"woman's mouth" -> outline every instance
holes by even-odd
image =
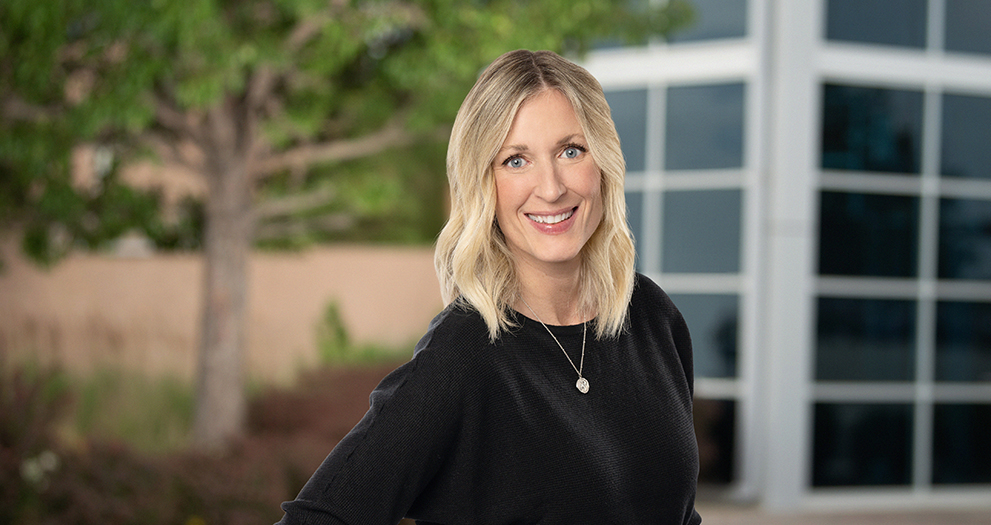
[[[577,206],[565,212],[554,215],[542,215],[526,214],[529,219],[537,223],[551,225],[560,223],[570,218],[576,212]]]

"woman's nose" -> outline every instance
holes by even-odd
[[[546,162],[539,166],[536,174],[537,178],[535,192],[537,196],[548,202],[554,202],[567,192],[563,179],[561,169],[552,162],[548,163]]]

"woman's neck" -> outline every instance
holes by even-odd
[[[527,316],[535,315],[545,323],[555,325],[575,325],[589,320],[595,314],[580,311],[580,265],[575,265],[569,268],[554,268],[550,270],[522,265],[516,269],[520,285],[520,299],[513,305],[516,310]]]

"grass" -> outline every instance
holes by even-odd
[[[139,451],[153,454],[166,453],[183,449],[187,446],[194,414],[195,396],[192,385],[177,378],[165,377],[146,377],[140,374],[112,369],[101,369],[85,377],[76,377],[73,381],[75,401],[68,423],[68,433],[81,437],[124,442]]]
[[[70,403],[57,422],[59,439],[68,444],[83,444],[90,440],[123,443],[139,453],[162,455],[185,450],[189,445],[195,410],[195,389],[192,382],[174,377],[148,375],[111,367],[102,367],[84,375],[62,371],[44,379],[44,392],[66,392]],[[317,344],[321,366],[330,368],[369,367],[395,362],[412,350],[412,345],[404,345],[403,349],[373,344],[356,344],[352,342],[341,318],[337,303],[331,302],[326,308],[323,317],[316,328]],[[246,395],[252,398],[266,395],[268,386],[249,381],[245,388]]]

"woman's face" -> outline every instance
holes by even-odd
[[[557,89],[548,89],[523,103],[517,113],[507,136],[493,163],[497,197],[496,218],[517,263],[546,271],[578,267],[580,251],[602,221],[601,173],[588,150],[588,143],[569,100]]]

